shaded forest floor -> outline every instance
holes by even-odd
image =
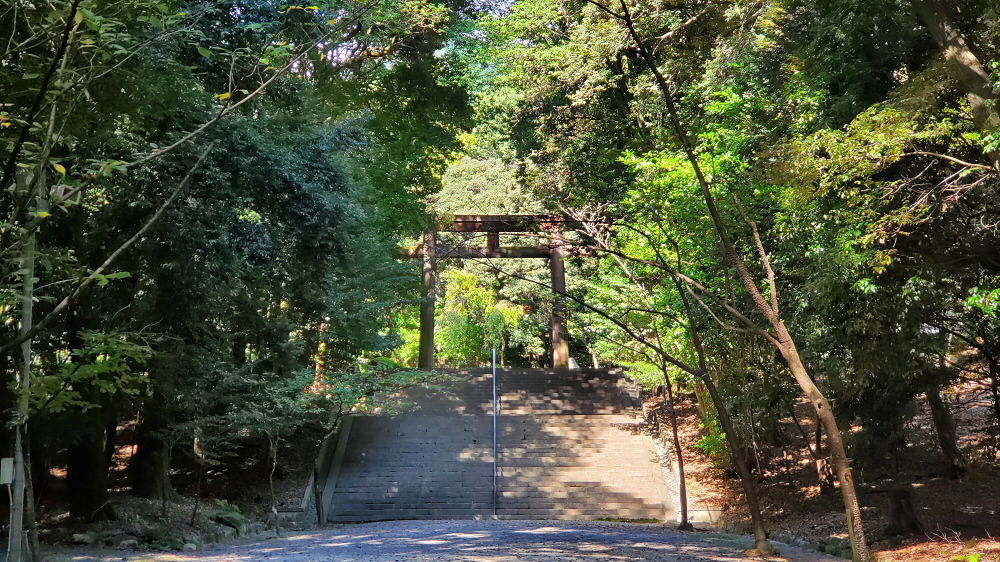
[[[990,431],[990,417],[982,396],[966,389],[955,389],[947,402],[957,421],[960,445],[970,464],[964,478],[952,480],[944,476],[944,464],[925,403],[920,404],[906,428],[908,446],[883,468],[856,469],[868,538],[882,561],[948,560],[955,557],[982,555],[982,561],[1000,556],[1000,509],[1000,465],[997,458],[997,439]],[[755,447],[754,471],[757,478],[766,523],[773,538],[785,542],[849,557],[846,523],[839,491],[831,495],[821,494],[816,470],[802,434],[813,436],[814,427],[809,405],[802,403],[796,409],[801,433],[790,416],[780,421],[776,436],[783,444]],[[696,408],[689,401],[678,408],[690,500],[693,507],[723,507],[722,529],[746,535],[752,531],[740,486],[732,473],[714,464],[710,457],[695,447],[704,434]],[[926,531],[921,535],[891,536],[887,533],[889,509],[886,489],[910,487],[916,512]]]
[[[39,535],[42,545],[66,546],[111,547],[123,551],[147,551],[182,550],[189,544],[200,549],[211,544],[226,543],[275,534],[271,505],[269,475],[271,471],[266,444],[253,441],[229,452],[224,458],[201,469],[194,462],[194,457],[178,447],[174,454],[175,464],[171,481],[177,496],[168,501],[144,499],[130,496],[128,466],[135,449],[130,425],[119,427],[116,451],[112,461],[109,492],[103,518],[90,522],[71,517],[64,502],[68,489],[65,467],[53,467],[44,482],[39,514]],[[293,442],[285,442],[280,449],[274,475],[275,504],[280,512],[300,509],[304,491],[311,475],[320,435],[312,432]],[[299,521],[282,520],[281,531],[303,528]]]

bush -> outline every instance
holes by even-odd
[[[700,425],[706,432],[693,447],[702,452],[708,456],[716,467],[726,470],[732,470],[732,460],[725,434],[721,430],[718,420],[713,417],[706,422],[702,422]]]

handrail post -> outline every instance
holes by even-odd
[[[496,517],[497,513],[497,420],[498,416],[496,366],[496,349],[492,349],[492,384],[493,432],[493,441],[492,445],[493,449],[493,500],[492,504],[493,510],[493,516]]]

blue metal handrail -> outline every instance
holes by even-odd
[[[492,349],[492,386],[493,396],[492,400],[493,414],[493,495],[493,516],[495,517],[497,513],[497,427],[498,412],[496,370],[496,349]]]

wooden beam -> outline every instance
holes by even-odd
[[[550,249],[546,247],[495,248],[449,248],[439,247],[437,253],[438,259],[471,259],[502,258],[550,258]]]
[[[565,223],[567,218],[556,215],[543,215],[455,215],[453,226],[449,229],[442,229],[442,231],[455,232],[486,232],[490,233],[513,232],[539,232],[547,229],[549,225]]]

